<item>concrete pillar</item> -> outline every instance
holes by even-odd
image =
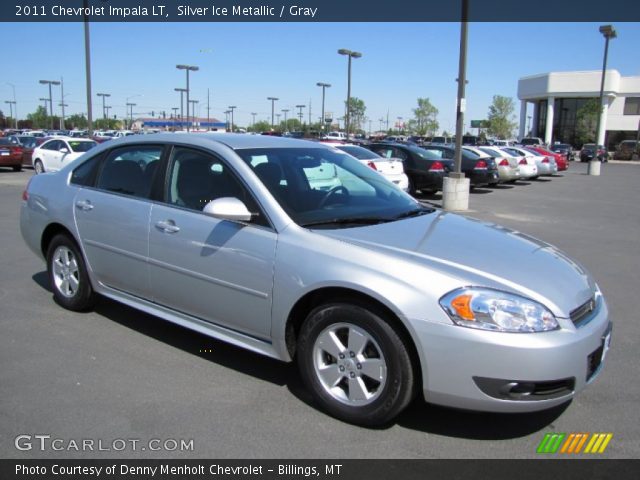
[[[520,140],[526,135],[525,131],[526,125],[527,107],[527,103],[526,100],[521,100],[520,115],[519,131],[518,136],[518,140]]]
[[[539,101],[535,101],[533,105],[534,105],[533,110],[533,115],[531,127],[531,136],[533,137],[537,137],[538,135],[538,129],[539,107]],[[527,134],[529,133],[528,131]]]
[[[447,211],[464,211],[469,209],[469,201],[470,179],[465,177],[461,178],[449,177],[445,177],[443,183],[443,209]]]
[[[547,107],[546,122],[545,135],[544,140],[546,144],[551,144],[552,142],[553,123],[554,117],[554,97],[549,97],[547,101]]]
[[[597,133],[597,145],[604,145],[608,114],[608,110],[610,102],[615,98],[608,95],[604,95],[603,98],[601,108],[601,118],[599,131]]]

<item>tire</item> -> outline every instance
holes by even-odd
[[[20,172],[22,169],[22,165],[16,165],[12,167],[14,172]]]
[[[403,341],[392,327],[383,317],[364,307],[347,303],[333,303],[318,307],[311,312],[303,324],[298,340],[297,360],[303,380],[321,408],[333,416],[347,422],[364,426],[377,426],[387,424],[406,407],[413,397],[415,378],[411,359]]]
[[[417,195],[417,190],[416,192],[415,184],[412,178],[408,176],[408,194],[414,197]]]
[[[40,159],[36,159],[33,165],[34,165],[34,170],[35,174],[40,174],[45,172],[43,164],[41,160]]]
[[[81,311],[89,309],[94,305],[96,297],[89,280],[84,260],[76,243],[67,234],[59,234],[52,239],[47,250],[47,267],[50,284],[56,301],[65,308],[74,311]]]

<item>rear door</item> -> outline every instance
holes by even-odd
[[[85,187],[78,191],[75,200],[75,214],[77,226],[88,263],[98,281],[108,287],[144,298],[150,298],[147,260],[148,256],[148,236],[152,186],[164,149],[163,145],[131,145],[114,149],[105,154],[93,187]]]

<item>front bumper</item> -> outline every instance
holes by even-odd
[[[459,408],[484,411],[507,412],[522,412],[542,410],[561,404],[569,400],[595,378],[602,367],[608,346],[604,347],[603,340],[611,326],[605,301],[601,299],[590,321],[577,329],[569,319],[559,319],[562,328],[553,332],[519,334],[484,331],[452,325],[416,321],[419,346],[422,350],[423,370],[423,393],[428,402]],[[556,395],[523,396],[511,395],[507,388],[497,395],[501,385],[511,383],[523,385],[537,385],[544,389],[551,385],[565,382],[565,390],[555,389]],[[491,387],[491,380],[496,388]]]

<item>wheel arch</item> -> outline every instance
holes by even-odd
[[[285,329],[285,338],[286,348],[290,357],[295,358],[297,341],[302,324],[312,310],[321,305],[331,303],[350,303],[370,310],[391,325],[406,346],[412,363],[414,367],[416,386],[422,386],[422,367],[421,358],[417,350],[416,343],[408,328],[398,315],[387,305],[368,294],[347,287],[322,287],[306,293],[298,300],[291,309],[287,318]]]
[[[78,246],[78,242],[70,230],[60,223],[55,222],[48,225],[44,230],[41,237],[40,246],[43,257],[47,258],[46,257],[49,246],[52,240],[56,235],[61,234],[65,234],[71,238]]]

